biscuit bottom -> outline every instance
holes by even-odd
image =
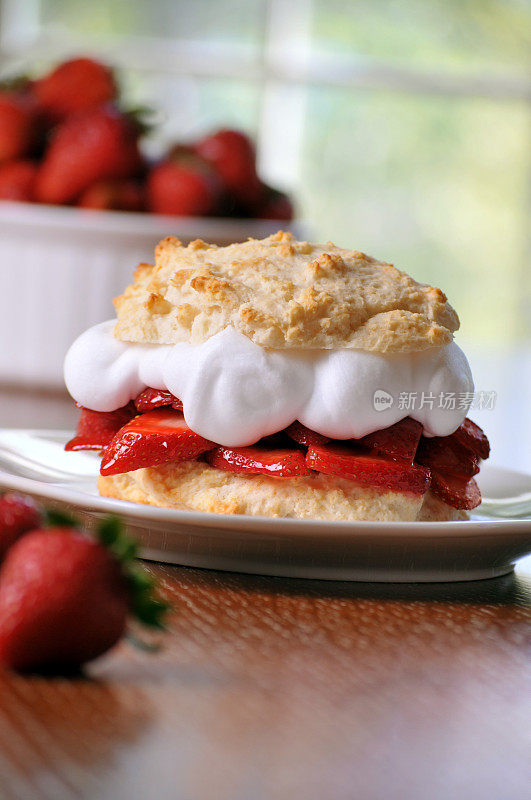
[[[248,475],[219,470],[202,462],[193,461],[177,464],[167,464],[112,476],[100,476],[98,482],[99,493],[104,496],[162,507],[218,513],[334,521],[368,520],[373,521],[435,521],[468,519],[466,512],[452,508],[437,498],[429,491],[423,495],[370,489],[343,478],[317,473],[311,476],[282,479],[261,475]]]

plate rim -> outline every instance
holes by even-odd
[[[471,519],[437,522],[334,521],[217,514],[192,510],[165,508],[99,496],[96,485],[100,459],[93,453],[81,454],[84,458],[74,464],[58,450],[71,435],[71,431],[49,429],[3,428],[0,432],[0,446],[4,439],[4,459],[0,458],[0,486],[34,495],[41,501],[66,505],[73,512],[89,516],[91,529],[100,515],[119,514],[138,541],[140,556],[165,563],[204,569],[314,580],[390,583],[422,583],[468,581],[491,578],[511,572],[516,562],[531,552],[531,517],[523,518],[493,515]],[[526,492],[530,475],[491,465],[491,490],[496,494],[498,480],[501,499],[511,504],[514,494]],[[44,443],[53,446],[51,450],[38,451]],[[17,434],[25,437],[18,448]],[[8,430],[10,437],[1,437]]]
[[[0,469],[0,485],[51,500],[68,504],[83,509],[104,513],[115,513],[146,522],[187,525],[196,528],[220,528],[238,530],[251,530],[256,533],[278,535],[288,530],[291,535],[323,535],[323,528],[327,528],[326,534],[343,538],[380,535],[399,537],[405,534],[410,538],[415,535],[416,528],[418,537],[472,537],[500,534],[510,528],[512,534],[529,535],[531,543],[531,518],[525,519],[498,518],[492,519],[414,522],[392,521],[331,521],[308,519],[274,518],[260,516],[215,514],[211,512],[203,512],[164,508],[89,494],[74,486],[70,487],[55,481],[47,482],[22,476]]]

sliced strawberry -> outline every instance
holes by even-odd
[[[411,418],[406,417],[393,425],[369,434],[355,441],[355,443],[375,450],[386,455],[394,460],[412,463],[422,432],[422,425]]]
[[[146,412],[158,407],[166,406],[170,406],[176,410],[182,411],[183,407],[182,402],[171,393],[167,391],[148,388],[136,397],[134,401],[136,408],[139,412]]]
[[[284,432],[292,439],[300,445],[309,446],[313,444],[324,444],[330,440],[329,437],[326,437],[308,428],[298,421],[294,421],[291,425],[286,428]]]
[[[481,428],[467,417],[462,424],[452,436],[464,446],[477,455],[480,459],[488,459],[490,452],[490,445],[487,437],[484,433]]]
[[[113,412],[99,412],[88,409],[82,407],[78,422],[76,434],[65,446],[65,450],[69,451],[88,450],[102,451],[109,444],[116,433],[121,428],[137,413],[132,403]]]
[[[194,432],[188,427],[181,412],[164,408],[158,408],[136,417],[121,428],[106,449],[100,469],[102,475],[113,475],[170,462],[177,463],[195,459],[199,455],[215,446],[213,442],[205,439]]]
[[[227,471],[239,473],[264,474],[280,478],[289,478],[301,476],[309,476],[311,472],[305,462],[304,454],[300,450],[290,449],[271,449],[259,443],[255,446],[236,448],[218,447],[207,454],[206,459],[211,466]]]
[[[446,503],[451,506],[458,509],[470,510],[478,506],[481,502],[481,494],[478,486],[474,478],[470,478],[445,475],[436,471],[432,471],[431,491],[438,497]]]
[[[446,474],[469,478],[479,473],[479,458],[467,448],[462,446],[454,437],[454,435],[444,437],[421,438],[415,458],[416,462],[430,468]]]
[[[306,457],[306,462],[309,467],[325,474],[343,477],[357,482],[364,485],[383,490],[423,494],[428,488],[430,480],[430,470],[415,464],[406,464],[368,453],[349,444],[328,443],[324,445],[314,445],[309,447]]]

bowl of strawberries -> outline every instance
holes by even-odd
[[[223,128],[191,142],[171,144],[157,159],[149,158],[142,147],[149,132],[144,113],[123,109],[113,69],[90,58],[74,58],[34,80],[18,79],[0,85],[0,267],[3,290],[0,294],[0,339],[11,346],[0,348],[0,381],[54,386],[62,383],[62,358],[70,342],[84,329],[113,315],[109,298],[118,293],[131,274],[131,264],[150,260],[157,240],[173,234],[184,243],[200,238],[221,245],[251,237],[261,238],[286,225],[300,235],[301,225],[293,220],[294,210],[289,196],[263,182],[257,171],[255,146],[251,138],[241,131]]]

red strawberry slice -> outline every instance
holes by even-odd
[[[298,421],[294,421],[291,425],[286,428],[284,432],[292,439],[299,444],[305,446],[309,446],[313,444],[324,444],[330,440],[329,437],[326,437],[308,428]]]
[[[111,441],[114,436],[136,413],[134,406],[129,405],[112,412],[99,412],[84,408],[81,409],[76,434],[65,446],[65,450],[70,451],[87,450],[102,451]]]
[[[478,486],[474,478],[452,476],[433,471],[432,473],[431,490],[434,494],[446,503],[451,506],[458,509],[470,510],[478,506],[481,502],[481,494]]]
[[[445,437],[436,437],[430,438],[422,437],[415,458],[416,462],[430,468],[446,474],[464,477],[468,479],[479,472],[479,459],[472,451],[463,446],[455,439],[453,435]]]
[[[196,459],[198,455],[214,447],[214,443],[198,435],[188,427],[181,412],[164,408],[158,408],[136,417],[121,428],[106,449],[100,469],[102,475],[113,475],[170,462],[177,463]]]
[[[349,444],[328,443],[324,445],[314,445],[309,447],[306,457],[306,463],[312,469],[330,475],[334,475],[346,478],[367,486],[383,490],[422,494],[427,491],[430,480],[430,471],[422,466],[397,462],[377,455],[370,454]]]
[[[422,432],[422,425],[413,419],[406,417],[393,425],[369,434],[355,441],[355,443],[375,450],[386,455],[393,460],[412,463],[417,449]]]
[[[206,459],[211,466],[227,471],[239,473],[264,474],[280,478],[288,478],[312,475],[305,461],[304,454],[297,450],[284,448],[280,449],[272,449],[258,444],[253,446],[237,448],[218,447],[207,454]]]
[[[136,408],[139,412],[146,412],[158,407],[170,406],[176,410],[183,411],[183,405],[181,401],[168,391],[147,388],[140,394],[137,397],[134,401]]]
[[[488,459],[490,452],[490,445],[487,437],[484,433],[481,428],[467,417],[462,424],[452,436],[463,446],[467,448],[477,455],[480,459]]]

